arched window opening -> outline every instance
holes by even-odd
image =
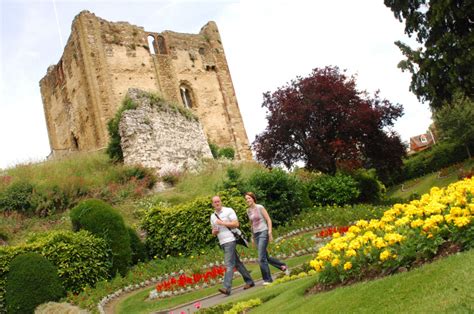
[[[148,35],[147,37],[148,45],[150,53],[154,55],[155,53],[156,55],[155,46],[155,39],[153,35]]]
[[[194,105],[192,99],[190,90],[187,86],[183,85],[181,85],[180,90],[182,100],[185,107],[190,109],[193,108]]]
[[[157,36],[157,40],[158,50],[159,54],[167,54],[167,51],[164,37],[160,35]]]

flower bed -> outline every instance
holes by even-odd
[[[183,272],[181,272],[176,276],[172,276],[169,278],[164,278],[158,282],[154,290],[150,291],[149,297],[150,299],[163,298],[183,293],[197,289],[206,287],[209,285],[214,285],[222,279],[226,270],[225,266],[213,266],[205,272],[196,272],[189,276]]]
[[[474,213],[474,179],[466,179],[452,184],[442,190],[434,186],[428,194],[407,204],[396,204],[390,209],[386,211],[380,220],[359,220],[355,225],[350,227],[344,236],[333,234],[333,240],[319,250],[316,258],[310,262],[311,266],[320,273],[319,282],[325,284],[343,282],[350,279],[359,279],[393,272],[400,268],[407,268],[431,259],[438,254],[441,248],[454,247],[461,249],[467,249],[474,246],[474,226],[472,217]]]

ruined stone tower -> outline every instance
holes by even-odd
[[[198,34],[185,34],[167,31],[161,33],[151,32],[125,22],[108,22],[87,11],[83,11],[73,20],[71,33],[61,58],[57,64],[49,67],[46,75],[41,79],[40,84],[50,144],[54,156],[77,151],[89,151],[104,148],[108,143],[107,122],[114,116],[129,88],[135,88],[158,93],[166,99],[191,109],[199,119],[208,139],[220,146],[229,146],[235,149],[237,159],[251,159],[252,157],[221,40],[216,24],[212,22],[207,23]]]

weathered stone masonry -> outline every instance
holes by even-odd
[[[183,115],[165,102],[153,103],[148,93],[135,89],[129,89],[128,96],[138,108],[124,111],[119,125],[119,129],[124,160],[125,164],[140,164],[147,167],[156,169],[161,175],[174,170],[194,169],[202,158],[212,158],[212,156],[206,137],[198,120],[190,116]]]
[[[115,114],[129,88],[137,88],[147,91],[157,92],[167,100],[189,107],[199,119],[207,138],[220,146],[229,146],[235,148],[237,159],[252,159],[249,145],[236,97],[218,29],[214,22],[208,22],[198,34],[183,34],[170,31],[159,33],[145,31],[142,27],[138,27],[125,22],[108,22],[87,11],[83,11],[76,16],[72,24],[72,30],[62,56],[58,64],[49,67],[46,75],[40,83],[51,149],[54,155],[79,151],[88,151],[106,147],[108,142],[107,123]]]

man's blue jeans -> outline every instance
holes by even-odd
[[[267,250],[269,240],[268,229],[260,232],[254,233],[254,236],[257,247],[258,253],[258,260],[262,275],[262,279],[266,282],[271,282],[273,281],[269,267],[269,264],[281,270],[283,266],[287,265],[278,260],[269,256]]]
[[[245,282],[250,285],[254,284],[254,282],[250,275],[248,271],[240,260],[240,259],[236,250],[236,241],[232,241],[221,245],[224,251],[224,261],[226,266],[226,270],[224,278],[224,287],[227,291],[231,291],[233,275],[234,271],[234,267],[236,267],[237,271],[241,274]]]

